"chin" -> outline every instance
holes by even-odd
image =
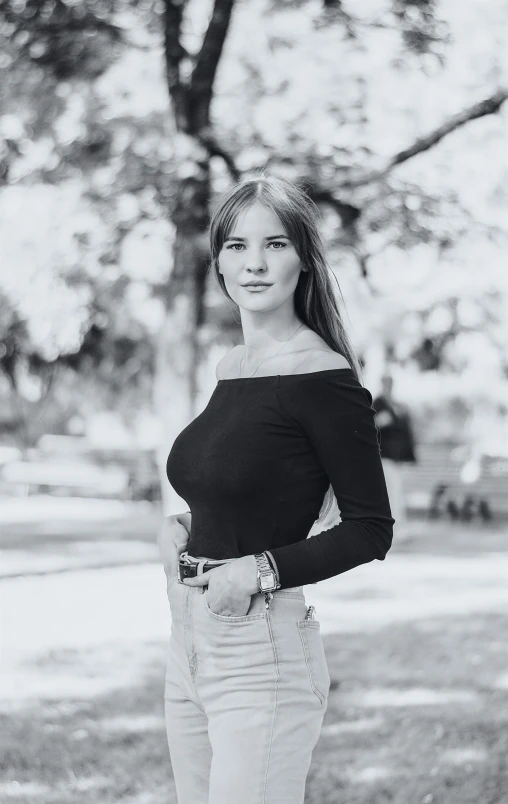
[[[263,303],[262,301],[252,300],[252,303],[246,304],[243,300],[239,307],[248,310],[261,311],[266,311],[274,309],[280,305],[274,304],[272,299],[272,304]]]

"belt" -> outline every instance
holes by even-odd
[[[236,559],[229,559],[219,560],[203,558],[198,558],[191,556],[185,551],[179,556],[178,571],[178,578],[179,582],[182,582],[184,578],[191,578],[208,571],[213,568],[235,560]]]

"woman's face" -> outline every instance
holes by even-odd
[[[241,307],[252,311],[276,309],[293,296],[301,270],[308,270],[301,263],[295,249],[277,215],[270,209],[256,201],[239,215],[236,223],[226,239],[219,254],[219,271],[223,275],[226,288],[231,298]],[[258,287],[246,286],[250,282],[262,282],[267,284]]]

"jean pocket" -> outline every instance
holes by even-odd
[[[309,677],[310,684],[313,691],[320,701],[321,705],[325,703],[328,697],[331,681],[328,668],[326,656],[320,629],[320,621],[313,619],[305,619],[297,622]]]
[[[213,611],[211,609],[208,602],[207,595],[208,590],[207,588],[203,596],[205,609],[207,613],[211,618],[224,623],[232,624],[253,621],[265,619],[266,617],[264,612],[257,611],[253,613],[239,616],[232,616],[220,614]],[[251,602],[251,607],[253,606],[253,602]]]

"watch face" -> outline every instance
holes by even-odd
[[[261,590],[269,589],[275,586],[275,580],[274,573],[272,572],[261,576]]]

